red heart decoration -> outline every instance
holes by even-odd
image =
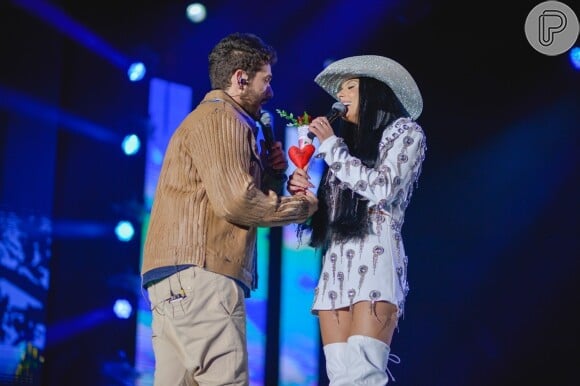
[[[299,168],[303,169],[307,165],[315,150],[315,147],[311,144],[307,144],[301,149],[295,146],[291,146],[288,151],[289,157],[294,164]]]

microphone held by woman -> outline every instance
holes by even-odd
[[[328,119],[329,123],[331,123],[339,117],[345,115],[347,111],[347,106],[343,104],[340,102],[335,102],[332,106],[330,111],[326,114],[326,118]],[[312,132],[308,132],[307,136],[312,140],[316,137],[315,136]]]

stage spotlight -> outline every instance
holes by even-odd
[[[113,310],[116,316],[120,319],[128,319],[131,315],[133,310],[131,304],[128,300],[124,299],[119,299],[114,302]]]
[[[135,62],[130,65],[128,70],[127,73],[128,76],[130,81],[135,82],[141,80],[145,76],[146,72],[146,68],[143,62]]]
[[[122,144],[122,148],[125,154],[129,156],[135,154],[139,151],[140,147],[140,141],[138,136],[134,134],[130,134],[132,135],[127,135],[123,140]]]
[[[572,64],[576,70],[580,70],[580,47],[575,47],[571,49],[569,54],[570,60]]]
[[[117,237],[120,241],[128,242],[129,241],[133,238],[135,232],[133,227],[131,223],[128,221],[120,221],[117,225],[115,229],[115,233]]]
[[[199,23],[205,20],[206,16],[206,9],[204,5],[200,3],[193,3],[189,5],[188,5],[186,9],[186,14],[189,20],[195,23]]]

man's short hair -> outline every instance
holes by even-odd
[[[209,55],[209,75],[212,89],[220,89],[224,90],[231,86],[230,80],[232,75],[236,70],[241,69],[247,73],[250,79],[254,77],[256,73],[263,66],[267,64],[273,65],[277,60],[277,54],[273,47],[267,44],[259,37],[250,33],[234,33],[225,37],[214,47]]]

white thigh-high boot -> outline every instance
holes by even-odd
[[[340,342],[338,343],[333,343],[325,345],[323,348],[326,360],[326,370],[329,380],[329,386],[347,386],[351,385],[349,381],[348,372],[347,353],[348,344],[345,342]]]
[[[348,361],[350,380],[351,385],[383,386],[388,383],[387,366],[389,358],[390,348],[388,345],[380,340],[371,337],[360,335],[354,335],[348,338]]]

